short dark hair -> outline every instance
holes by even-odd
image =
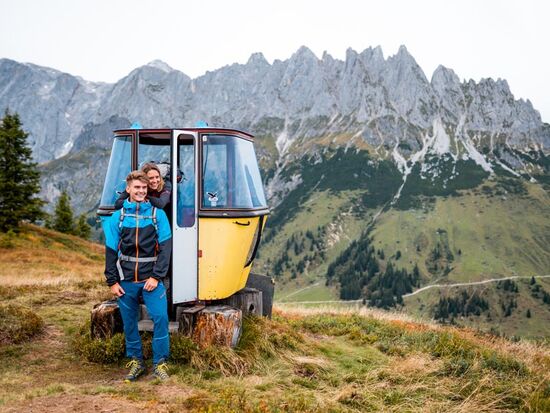
[[[127,185],[130,185],[131,181],[138,180],[144,183],[149,184],[149,180],[147,174],[140,170],[137,170],[130,172],[127,177],[126,180]]]

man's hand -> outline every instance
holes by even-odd
[[[118,297],[120,297],[125,294],[125,292],[118,282],[117,284],[113,284],[110,288],[112,293],[116,295]]]
[[[148,278],[144,286],[144,290],[149,291],[153,291],[158,285],[158,280],[152,277],[151,277],[149,278]]]

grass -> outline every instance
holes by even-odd
[[[4,305],[0,303],[0,345],[5,344],[15,344],[27,341],[42,331],[44,327],[44,322],[39,316],[30,309],[14,304]]]
[[[276,300],[298,290],[319,283],[324,286],[326,272],[328,263],[344,250],[351,241],[360,236],[361,222],[362,218],[354,213],[353,207],[358,196],[358,191],[344,191],[336,194],[329,191],[320,191],[313,194],[291,220],[279,229],[274,237],[261,244],[260,251],[260,257],[255,261],[253,270],[262,273],[269,272],[267,263],[276,261],[281,255],[281,248],[292,235],[311,230],[315,233],[318,227],[326,227],[329,235],[324,241],[326,256],[326,261],[308,267],[306,273],[294,278],[297,274],[291,270],[287,269],[281,274],[274,274],[277,282],[276,295]],[[304,296],[300,294],[292,299],[301,301],[312,300],[333,300],[337,295],[334,291],[320,286],[312,289]],[[311,251],[306,251],[297,257],[290,251],[291,260],[294,264]]]
[[[119,356],[110,359],[104,343],[93,350],[98,358],[87,360],[89,340],[86,325],[93,304],[105,296],[99,262],[90,268],[89,278],[74,280],[69,276],[75,268],[68,266],[59,274],[68,278],[67,284],[60,286],[40,282],[42,276],[19,283],[12,277],[0,292],[3,304],[26,306],[44,320],[44,332],[28,341],[0,345],[0,411],[56,411],[60,408],[88,412],[102,410],[173,412],[178,411],[205,412],[319,412],[407,411],[500,412],[516,411],[547,412],[550,405],[550,348],[547,344],[521,340],[516,342],[481,334],[472,330],[445,327],[419,322],[407,315],[367,309],[363,306],[351,308],[305,308],[295,304],[276,309],[272,320],[253,318],[245,319],[242,338],[236,349],[213,347],[202,350],[186,337],[172,337],[172,376],[168,382],[160,384],[146,377],[133,384],[122,383],[124,361],[121,357],[123,346],[120,336],[111,343],[111,353]],[[61,256],[66,252],[61,241],[54,252]],[[29,229],[37,237],[47,237],[48,233],[37,233]]]
[[[324,281],[321,277],[317,282],[303,288],[299,290],[295,290],[289,293],[287,289],[286,295],[282,292],[276,295],[275,297],[278,303],[284,302],[323,301],[329,301],[338,300],[338,295],[335,289],[325,285]]]
[[[460,196],[425,199],[422,208],[407,210],[390,209],[379,215],[372,233],[375,248],[384,250],[386,257],[390,257],[398,268],[405,268],[410,272],[417,263],[422,277],[422,284],[467,282],[509,276],[547,275],[550,265],[550,254],[548,248],[550,228],[550,198],[539,185],[526,182],[522,184],[526,193],[516,194],[502,192],[499,179],[487,181],[484,185],[491,188],[492,196],[480,189],[463,191]],[[296,234],[314,231],[319,226],[327,228],[327,236],[324,240],[326,261],[309,266],[303,274],[297,274],[295,268],[283,270],[282,274],[273,274],[277,283],[275,302],[304,301],[330,301],[338,299],[337,286],[325,287],[327,266],[355,239],[359,237],[362,229],[371,221],[373,210],[363,210],[356,204],[361,191],[314,191],[292,218],[281,227],[275,236],[262,244],[259,258],[255,264],[255,271],[262,273],[269,271],[268,261],[272,263],[283,254],[286,241]],[[550,312],[539,302],[530,298],[526,291],[520,291],[517,314],[499,320],[498,329],[503,334],[535,337],[548,336],[546,326],[550,316]],[[429,290],[419,296],[406,300],[406,310],[429,319],[432,315],[430,308],[440,299],[438,290]],[[440,264],[438,272],[430,273],[430,256],[438,243],[454,257],[448,262],[450,271],[447,275]],[[487,331],[495,326],[493,313],[492,319],[476,318],[458,321],[466,325],[474,325]],[[295,256],[291,248],[288,252],[291,264],[296,264],[304,255]],[[499,298],[494,296],[490,304],[497,309]],[[529,307],[533,315],[529,320],[523,316]],[[398,250],[402,254],[398,261],[394,259]]]
[[[468,287],[468,291],[472,293],[476,291],[489,302],[490,310],[479,317],[473,316],[456,318],[455,323],[461,325],[505,335],[509,337],[527,337],[543,339],[548,337],[548,323],[550,323],[550,306],[543,303],[540,298],[533,297],[529,287],[530,279],[515,280],[519,290],[517,294],[508,294],[497,288],[497,283]],[[441,295],[452,296],[459,293],[463,288],[447,288],[428,290],[411,297],[405,298],[405,305],[409,313],[419,316],[431,313],[431,309],[436,305]],[[499,303],[507,301],[507,296],[511,297],[517,302],[517,306],[507,318],[504,314]],[[538,278],[536,283],[546,290],[550,292],[550,280]],[[526,312],[530,308],[531,318],[526,318]]]
[[[33,285],[52,286],[65,286],[88,280],[97,280],[102,275],[103,267],[104,247],[98,244],[86,241],[76,236],[64,235],[44,228],[29,225],[24,227],[15,239],[11,238],[9,242],[12,246],[5,247],[9,235],[0,233],[0,253],[3,257],[1,277],[2,275],[3,285],[16,286],[29,286]]]
[[[535,186],[531,184],[530,189],[533,194],[532,198],[510,197],[505,200],[493,197],[485,197],[469,193],[464,194],[460,197],[438,198],[429,210],[389,211],[380,217],[373,233],[376,248],[383,248],[388,257],[398,250],[402,252],[401,264],[411,269],[417,262],[421,271],[427,277],[431,277],[425,265],[429,254],[441,237],[437,229],[445,230],[454,260],[451,264],[452,271],[448,276],[448,281],[463,282],[474,281],[501,276],[545,274],[550,266],[550,253],[547,246],[550,229],[550,200]]]

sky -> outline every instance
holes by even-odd
[[[348,47],[360,52],[369,47],[381,46],[386,58],[397,53],[399,45],[405,45],[430,80],[433,72],[440,64],[453,70],[463,80],[487,78],[506,79],[515,98],[529,99],[541,114],[543,121],[550,123],[550,56],[548,44],[550,40],[550,2],[541,0],[274,0],[0,0],[0,57],[50,67],[93,81],[116,82],[132,70],[157,58],[193,78],[231,63],[245,63],[253,52],[261,52],[271,64],[275,59],[286,60],[304,44],[320,58],[325,51],[343,61]]]

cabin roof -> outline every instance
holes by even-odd
[[[244,137],[252,140],[254,136],[246,132],[234,129],[226,128],[220,128],[206,127],[204,128],[167,128],[145,129],[119,129],[114,131],[115,135],[135,134],[137,131],[140,135],[145,134],[169,134],[171,135],[174,130],[180,130],[186,132],[192,132],[204,134],[210,134],[214,133],[240,135]]]

